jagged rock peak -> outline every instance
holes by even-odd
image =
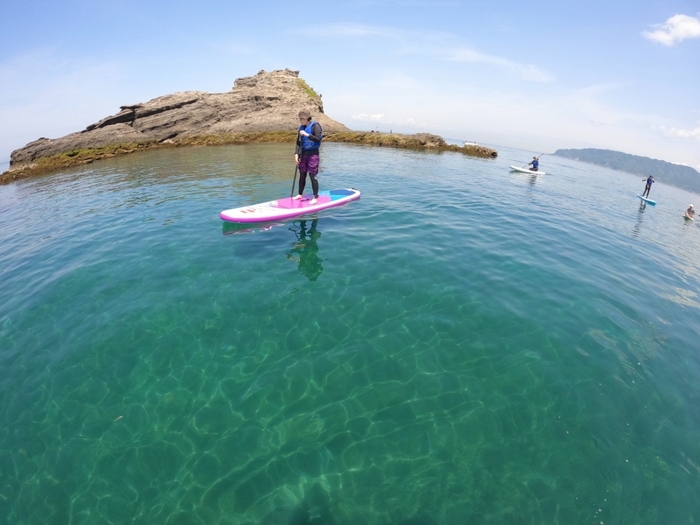
[[[100,147],[113,144],[156,141],[161,142],[178,138],[236,133],[294,130],[298,127],[298,110],[307,109],[327,132],[350,131],[346,126],[329,118],[324,114],[322,98],[299,76],[299,72],[287,69],[268,72],[260,71],[256,75],[235,80],[233,89],[225,93],[210,93],[199,91],[187,91],[161,96],[144,103],[121,105],[119,113],[106,117],[78,132],[56,139],[39,139],[11,153],[11,167],[30,163],[38,158],[78,149]]]
[[[299,78],[299,71],[293,71],[288,68],[284,70],[275,70],[271,72],[267,72],[264,70],[260,70],[256,75],[248,77],[243,77],[235,80],[232,90],[249,87],[253,87],[266,84],[270,85],[277,81],[283,83],[296,82]]]

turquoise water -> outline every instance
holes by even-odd
[[[643,190],[642,178],[550,156],[542,157],[543,176],[509,173],[508,164],[525,164],[532,153],[502,148],[498,159],[327,144],[323,150],[321,188],[357,187],[362,199],[308,218],[255,227],[223,224],[218,211],[289,194],[293,172],[289,145],[257,145],[147,152],[0,187],[0,524],[339,524],[455,525],[468,524],[680,524],[700,521],[700,270],[700,227],[682,220],[683,210],[699,196],[658,183],[651,191],[657,207],[643,206],[635,195]]]

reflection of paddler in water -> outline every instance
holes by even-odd
[[[646,208],[646,201],[640,201],[640,205],[639,207],[637,220],[635,225],[633,228],[632,237],[637,238],[639,234],[643,218],[643,214]]]
[[[307,221],[303,220],[299,221],[299,230],[289,229],[297,235],[297,241],[293,245],[291,252],[287,254],[287,258],[298,263],[299,271],[305,275],[311,281],[315,281],[319,277],[323,270],[321,263],[323,260],[318,257],[318,249],[317,241],[322,234],[316,230],[318,219],[314,219],[310,227],[307,232]]]

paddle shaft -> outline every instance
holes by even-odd
[[[294,178],[290,196],[290,198],[294,198],[294,188],[296,184],[296,180],[298,168],[298,161],[297,163],[295,158],[295,167]],[[295,156],[296,154],[296,144],[295,146]],[[299,139],[299,137],[297,137],[297,142]],[[299,155],[301,158],[301,151]]]
[[[290,196],[292,199],[294,196],[294,189],[296,184],[296,180],[298,168],[298,164],[294,163],[296,164],[295,169],[293,183]]]

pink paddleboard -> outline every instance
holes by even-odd
[[[226,221],[240,223],[248,223],[263,222],[289,218],[319,211],[329,208],[343,205],[349,202],[360,198],[360,192],[355,189],[338,189],[319,192],[319,197],[316,203],[311,204],[312,195],[304,195],[302,199],[296,200],[289,197],[273,201],[222,211],[219,217]]]

